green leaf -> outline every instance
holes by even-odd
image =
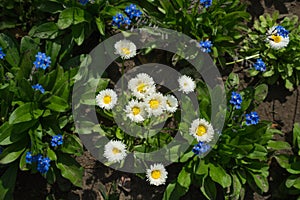
[[[64,112],[68,110],[69,109],[69,105],[68,104],[65,100],[60,97],[54,95],[50,97],[43,102],[47,108],[49,108],[51,110],[58,112]]]
[[[105,34],[105,22],[99,17],[97,18],[96,19],[96,24],[98,29],[100,33],[100,34],[104,36]]]
[[[67,179],[71,181],[74,185],[78,187],[82,187],[83,168],[76,162],[76,160],[69,155],[60,153],[57,153],[57,161],[56,165],[61,171],[62,176]]]
[[[182,186],[182,187],[186,189],[186,193],[187,192],[191,183],[191,173],[187,171],[187,167],[185,165],[181,171],[178,176],[177,179],[178,184]]]
[[[20,57],[17,44],[8,36],[2,33],[0,33],[0,46],[1,46],[4,53],[6,54],[5,59],[12,67],[16,67],[17,68],[19,67]]]
[[[65,153],[72,154],[78,156],[82,155],[83,151],[83,146],[80,139],[77,136],[69,134],[67,135],[65,135],[63,139],[63,144],[61,148],[61,151]]]
[[[42,24],[38,26],[35,26],[30,30],[28,34],[32,37],[37,37],[43,39],[54,39],[58,36],[59,30],[57,25],[53,22],[49,22]]]
[[[64,10],[60,13],[59,18],[57,24],[60,29],[65,29],[72,25],[72,24],[75,25],[84,22],[89,22],[87,21],[91,18],[90,17],[88,13],[85,13],[85,11],[77,7],[72,7]]]
[[[262,85],[258,85],[255,89],[254,95],[254,99],[260,103],[263,102],[263,101],[266,97],[268,94],[268,86],[265,84],[260,84]]]
[[[22,105],[15,109],[9,118],[9,123],[11,124],[15,124],[23,122],[30,121],[34,119],[37,119],[42,115],[43,111],[37,108],[37,105],[33,103],[26,103]]]
[[[72,31],[72,33],[74,40],[77,44],[79,47],[82,44],[85,38],[85,28],[84,23],[79,24],[75,25],[74,25],[71,27]]]
[[[258,188],[263,192],[268,192],[269,188],[269,184],[267,179],[268,178],[261,175],[263,174],[256,174],[249,171],[250,174],[254,180],[255,183]]]
[[[60,52],[61,46],[62,45],[58,43],[53,41],[47,40],[46,41],[46,54],[51,57],[51,62],[52,66],[55,64],[57,59]]]
[[[276,160],[281,167],[286,169],[290,168],[289,157],[288,155],[282,154],[280,155],[278,155],[274,156]]]
[[[19,141],[21,142],[14,143],[5,148],[1,154],[0,155],[0,164],[7,164],[12,162],[19,158],[19,157],[23,152],[25,149],[26,144],[27,146],[27,142],[25,141]]]
[[[288,142],[282,141],[278,141],[270,140],[268,143],[268,148],[270,148],[274,150],[290,150],[291,148],[290,144]]]
[[[51,161],[56,161],[57,159],[57,157],[54,151],[49,148],[47,150],[47,158],[48,156]]]
[[[203,179],[200,189],[207,199],[216,199],[217,191],[216,186],[215,184],[209,176],[204,176]]]
[[[298,155],[300,155],[300,125],[299,123],[295,123],[294,125],[293,132],[293,144],[296,148],[297,145],[298,151]]]
[[[239,85],[239,78],[237,74],[233,73],[229,74],[229,75],[226,81],[226,88],[228,88],[228,90],[233,89],[237,89],[237,88]]]
[[[13,163],[15,164],[10,165],[8,169],[4,172],[0,179],[0,199],[5,200],[9,200],[13,199],[13,191],[14,191],[17,174],[18,167],[17,163]]]
[[[217,182],[218,183],[224,188],[229,187],[231,184],[232,183],[231,176],[228,174],[226,172],[219,164],[215,165],[211,163],[209,165],[209,174],[213,181]]]
[[[168,184],[168,185],[164,193],[163,199],[168,200],[171,198],[171,195],[175,188],[176,184],[176,182],[175,182]]]

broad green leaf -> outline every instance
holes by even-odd
[[[284,154],[282,154],[274,156],[279,165],[283,168],[286,168],[284,169],[290,168],[289,158],[290,158],[289,156]]]
[[[56,62],[57,59],[60,52],[61,46],[62,45],[58,43],[53,41],[47,40],[46,43],[46,54],[51,57],[51,65],[53,66]]]
[[[99,31],[101,35],[105,35],[105,22],[99,17],[97,18],[96,19],[96,24]]]
[[[19,67],[20,57],[17,44],[8,36],[3,33],[0,33],[0,46],[1,46],[4,53],[6,54],[5,59],[12,67],[16,67],[17,68]]]
[[[48,23],[44,23],[38,26],[35,26],[29,31],[29,35],[32,37],[37,37],[43,39],[54,39],[58,36],[59,30],[57,25],[53,22],[46,22]]]
[[[263,174],[257,174],[250,172],[249,172],[252,177],[253,178],[256,185],[262,192],[268,192],[269,189],[269,185],[267,177],[263,176],[261,175]]]
[[[77,136],[69,134],[68,134],[64,136],[63,140],[63,144],[61,148],[61,151],[65,153],[71,154],[79,156],[82,155],[83,151],[83,147],[81,141]]]
[[[9,200],[13,199],[13,193],[15,185],[17,175],[18,167],[17,163],[15,163],[9,166],[9,167],[3,174],[0,178],[0,199],[5,200]]]
[[[78,187],[82,187],[83,169],[76,161],[76,160],[69,155],[60,153],[57,153],[57,160],[56,165],[61,171],[62,176],[67,179],[71,181],[74,185]]]
[[[298,148],[298,155],[300,155],[300,125],[299,123],[295,123],[294,125],[293,132],[293,145]]]
[[[185,167],[187,166],[183,167],[177,178],[177,180],[178,184],[179,184],[184,188],[186,189],[186,193],[187,192],[191,183],[191,173],[187,171],[187,167]]]
[[[268,143],[268,148],[270,148],[274,150],[290,150],[291,148],[290,144],[288,142],[282,141],[278,141],[270,140]]]
[[[233,73],[231,73],[228,77],[226,81],[226,87],[228,90],[233,89],[237,89],[237,88],[239,85],[239,78],[237,74]]]
[[[175,188],[176,184],[176,182],[175,182],[168,184],[168,185],[164,193],[163,199],[168,200],[171,198],[171,195]]]
[[[211,178],[208,176],[204,176],[203,179],[200,189],[204,195],[207,199],[216,199],[217,191],[216,187],[215,182],[213,182]]]
[[[22,154],[25,149],[26,144],[27,146],[27,141],[25,140],[26,141],[22,141],[15,143],[14,143],[5,148],[1,154],[0,155],[0,164],[6,164],[11,163],[17,159],[18,159],[21,154]]]
[[[9,118],[9,123],[11,124],[15,124],[23,122],[30,121],[34,119],[38,119],[42,114],[44,112],[36,107],[38,106],[34,103],[26,103],[22,105],[15,109]]]
[[[224,188],[229,187],[231,184],[232,183],[231,176],[228,174],[226,172],[219,164],[215,165],[211,163],[209,165],[209,174],[213,181],[217,182],[218,183]]]
[[[265,84],[260,84],[262,85],[258,85],[255,89],[254,95],[254,99],[260,103],[264,101],[263,100],[267,97],[268,93],[268,86]]]
[[[65,100],[60,97],[54,95],[50,97],[43,102],[45,106],[51,110],[58,112],[64,112],[68,110],[69,109],[69,105],[68,104]]]
[[[59,18],[57,24],[60,29],[65,29],[72,25],[72,24],[75,25],[84,22],[88,22],[90,19],[91,18],[89,14],[82,9],[77,7],[72,7],[70,8],[65,9],[60,13]]]

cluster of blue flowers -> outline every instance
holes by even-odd
[[[204,6],[206,8],[210,7],[212,4],[212,0],[200,0],[200,4]]]
[[[199,46],[200,44],[201,51],[206,53],[210,53],[211,51],[212,44],[211,41],[207,40],[205,41],[200,41]]]
[[[207,152],[211,147],[210,145],[200,141],[200,142],[193,147],[192,152],[196,154],[197,155],[201,155]]]
[[[32,87],[34,90],[38,90],[39,91],[43,94],[45,91],[45,90],[42,85],[38,84],[34,84],[36,85],[32,85]]]
[[[130,19],[137,18],[141,17],[142,16],[142,12],[135,6],[137,5],[131,4],[124,9],[126,10],[124,10],[127,15]]]
[[[0,47],[0,59],[5,59],[3,58],[7,55],[6,54],[5,55],[2,49],[2,47]]]
[[[236,92],[232,92],[230,102],[236,109],[241,109],[242,98],[240,94]]]
[[[42,174],[46,174],[49,169],[51,160],[47,157],[44,157],[40,154],[36,154],[38,155],[33,156],[31,152],[26,152],[26,154],[25,159],[26,163],[31,164],[37,162],[37,170]]]
[[[246,125],[254,125],[258,124],[258,123],[260,119],[257,112],[250,112],[252,113],[248,114],[245,115],[246,119]]]
[[[114,16],[113,15],[112,24],[113,26],[117,26],[119,28],[124,25],[127,27],[130,25],[131,25],[132,19],[135,18],[137,19],[141,17],[143,13],[135,6],[137,5],[131,4],[125,8],[124,12],[125,12],[127,16],[122,15],[124,14],[119,13]]]
[[[258,59],[257,59],[253,66],[254,66],[255,70],[263,72],[266,71],[266,66],[262,59],[260,58]]]
[[[40,68],[44,70],[48,68],[50,66],[51,62],[51,58],[44,53],[38,52],[39,53],[35,56],[36,58],[36,59],[33,64],[34,64],[34,65],[36,69]]]
[[[284,27],[280,26],[276,26],[276,28],[277,34],[285,38],[287,38],[289,35],[289,31],[287,31]]]
[[[51,142],[51,146],[54,147],[58,146],[63,144],[63,138],[61,134],[59,134],[54,136],[53,135]]]

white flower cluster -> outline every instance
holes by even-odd
[[[164,95],[156,90],[155,82],[152,77],[145,73],[139,73],[133,78],[129,80],[128,84],[128,88],[131,92],[132,98],[126,106],[124,110],[128,118],[132,121],[137,123],[142,122],[149,117],[154,116],[158,116],[164,113],[164,112],[173,113],[177,110],[178,102],[176,98],[172,95]]]

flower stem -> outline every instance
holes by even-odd
[[[254,58],[259,57],[260,54],[254,54],[256,55],[249,56],[242,59],[236,60],[232,62],[226,63],[226,65],[229,65],[241,62],[245,60],[248,60]]]

